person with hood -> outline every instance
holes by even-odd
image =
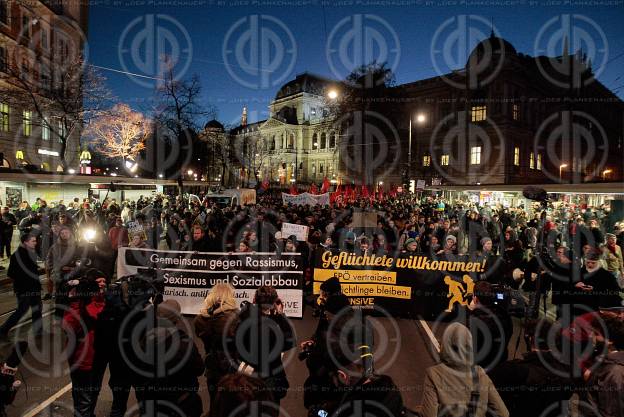
[[[442,362],[427,369],[424,384],[422,417],[452,416],[465,416],[471,411],[473,417],[509,417],[509,412],[491,380],[482,368],[474,363],[473,344],[472,336],[468,328],[459,323],[452,323],[446,329],[442,338],[440,357]]]
[[[270,286],[261,286],[255,292],[253,304],[246,304],[240,315],[240,322],[235,334],[235,341],[241,362],[239,368],[242,372],[249,373],[263,380],[273,395],[275,405],[279,406],[281,399],[285,397],[288,390],[289,384],[282,359],[282,353],[292,349],[295,345],[294,333],[291,325],[284,314],[284,305],[279,298],[276,290]]]
[[[236,356],[236,347],[231,345],[238,325],[238,317],[239,311],[235,296],[235,291],[231,284],[225,283],[220,283],[213,286],[204,301],[204,305],[194,321],[195,332],[198,338],[202,340],[206,354],[205,361],[205,373],[210,400],[210,405],[214,404],[217,392],[217,384],[222,377],[234,371],[232,361]]]
[[[105,367],[97,358],[95,345],[96,333],[99,317],[105,306],[105,299],[104,295],[107,283],[105,275],[100,271],[92,269],[78,279],[72,279],[67,283],[70,288],[69,295],[69,308],[64,313],[62,321],[62,328],[67,336],[68,362],[72,386],[72,394],[75,417],[90,417],[95,416],[94,412],[102,383]]]
[[[203,366],[201,358],[193,340],[190,325],[183,320],[179,302],[169,298],[156,306],[156,326],[148,330],[140,339],[140,351],[144,353],[141,359],[152,371],[144,377],[140,386],[142,392],[141,411],[148,415],[199,417],[203,414],[202,401],[198,394],[199,387],[198,376],[202,374]],[[163,352],[156,355],[152,352]]]

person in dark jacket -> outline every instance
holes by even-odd
[[[530,351],[521,359],[504,362],[488,373],[510,413],[510,417],[539,416],[548,408],[556,405],[557,411],[553,410],[551,415],[566,415],[569,400],[577,386],[570,370],[551,350],[551,345],[558,345],[557,341],[551,339],[555,330],[552,323],[546,320],[530,320],[525,327],[525,337],[529,339]]]
[[[587,383],[588,387],[588,402],[594,410],[598,410],[601,417],[619,417],[624,415],[624,326],[623,317],[615,317],[609,320],[605,320],[608,336],[608,352],[599,365],[592,370]]]
[[[474,341],[475,355],[475,363],[489,371],[497,365],[507,360],[508,356],[508,345],[513,332],[513,323],[508,313],[498,306],[494,289],[488,281],[478,281],[474,287],[474,294],[470,306],[470,312],[467,326],[470,330]]]
[[[3,207],[0,216],[0,259],[4,257],[6,252],[6,257],[11,257],[11,245],[13,236],[14,228],[17,223],[17,218],[10,211],[8,207]]]
[[[6,338],[12,327],[14,327],[30,308],[32,309],[32,327],[35,332],[41,332],[42,303],[41,298],[41,285],[39,275],[39,268],[37,264],[37,257],[36,248],[38,240],[36,234],[31,233],[22,235],[20,246],[11,257],[9,267],[7,273],[8,277],[12,279],[14,292],[17,298],[17,308],[7,320],[0,328],[0,337]]]
[[[180,304],[176,301],[171,299],[161,302],[156,308],[156,326],[148,330],[140,339],[141,358],[147,369],[152,371],[142,375],[140,408],[145,415],[200,417],[203,412],[202,401],[198,394],[199,386],[198,377],[203,371],[203,363],[191,335],[192,329],[182,318]]]
[[[571,296],[570,301],[573,314],[576,315],[584,313],[588,311],[597,311],[601,307],[605,308],[622,306],[622,299],[620,295],[620,289],[616,277],[600,265],[600,253],[596,251],[589,251],[584,258],[584,265],[581,271],[581,279],[573,285],[570,289]]]
[[[236,349],[232,343],[238,324],[238,317],[239,311],[235,297],[235,289],[228,283],[219,283],[212,287],[204,302],[204,306],[194,320],[195,332],[198,338],[202,340],[206,354],[205,361],[205,373],[210,400],[212,415],[212,406],[215,402],[218,382],[224,376],[235,371],[233,367],[236,356]]]
[[[261,286],[256,291],[253,304],[247,305],[240,314],[240,323],[236,331],[235,340],[239,357],[243,361],[240,365],[239,370],[245,373],[250,372],[264,381],[268,388],[273,394],[275,405],[279,406],[281,399],[285,397],[289,385],[282,360],[282,354],[295,346],[295,342],[292,327],[283,313],[284,306],[273,287],[267,286]]]

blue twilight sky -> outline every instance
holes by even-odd
[[[268,105],[281,84],[306,71],[332,78],[343,78],[354,65],[378,58],[389,61],[399,84],[437,75],[462,65],[473,46],[490,32],[492,22],[497,33],[514,45],[518,52],[534,55],[536,51],[561,51],[563,38],[568,38],[571,50],[580,45],[589,55],[602,83],[624,98],[624,1],[603,2],[603,6],[550,6],[529,1],[478,1],[489,6],[466,6],[473,2],[377,1],[230,1],[204,0],[124,1],[104,0],[94,2],[90,9],[88,58],[91,64],[109,69],[102,71],[117,97],[138,109],[150,111],[155,80],[112,71],[125,71],[149,77],[159,77],[158,57],[166,54],[178,58],[176,70],[185,76],[197,73],[202,80],[204,102],[217,107],[219,120],[227,124],[238,122],[243,104],[249,107],[250,121],[265,118]]]

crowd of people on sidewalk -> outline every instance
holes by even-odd
[[[505,207],[406,194],[380,201],[360,199],[347,206],[296,206],[283,204],[280,194],[266,191],[254,206],[222,207],[201,195],[198,199],[158,195],[131,201],[76,199],[69,203],[25,202],[15,211],[3,208],[0,223],[0,249],[11,257],[7,275],[13,280],[19,308],[0,328],[0,337],[6,338],[11,328],[32,307],[34,332],[41,332],[41,272],[48,279],[45,297],[54,299],[56,315],[76,343],[69,358],[75,416],[93,417],[105,370],[109,368],[109,386],[113,393],[112,417],[126,414],[129,395],[133,388],[143,416],[156,410],[164,415],[200,416],[204,412],[197,378],[206,376],[210,417],[251,416],[250,406],[258,415],[278,415],[281,401],[291,389],[281,354],[298,346],[310,372],[304,388],[304,404],[311,416],[347,416],[364,409],[368,415],[398,416],[416,412],[424,416],[538,416],[550,407],[565,416],[573,395],[578,408],[602,417],[624,416],[624,308],[622,303],[624,224],[606,205],[590,207],[568,203],[536,203],[528,207]],[[308,299],[313,299],[312,276],[320,252],[329,251],[404,257],[416,254],[443,260],[477,260],[483,262],[486,270],[476,279],[466,312],[445,329],[441,342],[440,363],[427,370],[423,386],[422,410],[405,410],[401,390],[388,375],[375,374],[374,340],[365,315],[351,306],[337,279],[324,282],[318,302],[313,301],[319,317],[318,329],[309,340],[297,341],[274,287],[258,287],[253,302],[239,305],[229,284],[214,285],[191,324],[182,317],[180,304],[173,300],[162,300],[163,285],[150,272],[118,278],[113,265],[122,247],[201,252],[300,252]],[[509,359],[513,328],[511,315],[496,302],[500,287],[525,294],[529,301],[522,315],[525,340],[529,352],[521,359]],[[284,222],[310,227],[307,241],[280,234]],[[367,227],[354,223],[354,211],[376,213],[377,223]],[[19,231],[21,246],[13,253],[10,243],[14,229]],[[547,310],[548,298],[556,308],[554,321]],[[195,335],[203,343],[204,358],[194,341]],[[548,392],[536,401],[534,392]]]

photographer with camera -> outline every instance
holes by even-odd
[[[372,351],[366,343],[362,343],[361,336],[356,331],[348,332],[343,331],[349,324],[334,326],[327,336],[329,379],[331,383],[324,396],[323,401],[309,408],[308,417],[344,417],[358,415],[364,415],[372,417],[397,417],[406,415],[400,390],[389,376],[375,374],[372,369],[373,356]],[[348,322],[352,318],[340,317]]]
[[[508,345],[513,333],[513,324],[510,316],[505,307],[505,292],[503,286],[496,286],[486,281],[478,281],[474,286],[472,299],[469,305],[468,327],[471,332],[474,342],[476,364],[488,371],[508,359]]]
[[[240,316],[240,321],[235,335],[235,339],[238,356],[242,361],[239,367],[240,372],[250,374],[263,380],[268,390],[272,392],[275,405],[279,408],[280,400],[286,396],[289,385],[282,360],[282,354],[295,346],[295,342],[292,328],[283,312],[284,307],[274,288],[270,286],[261,286],[256,291],[253,304],[244,304]]]
[[[68,362],[72,386],[72,395],[74,407],[74,413],[76,417],[94,417],[94,412],[101,387],[105,366],[96,357],[95,341],[98,318],[104,309],[105,303],[104,295],[107,284],[107,279],[101,271],[91,269],[77,279],[72,277],[67,283],[70,289],[68,293],[69,299],[69,308],[63,316],[62,327],[67,336],[67,346],[69,350]]]

